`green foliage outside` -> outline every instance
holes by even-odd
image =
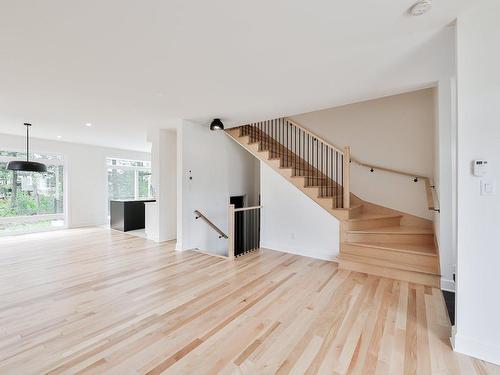
[[[48,214],[57,213],[56,208],[56,202],[53,197],[43,195],[39,195],[38,202],[35,197],[25,192],[18,192],[15,202],[11,199],[0,199],[0,217],[23,216],[41,214]]]
[[[6,163],[0,163],[0,217],[28,216],[29,215],[63,213],[63,170],[62,166],[49,166],[48,172],[43,174],[35,173],[22,173],[10,171],[6,169]]]

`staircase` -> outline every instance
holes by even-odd
[[[349,148],[339,149],[314,134],[290,119],[282,118],[242,126],[225,130],[228,135],[256,157],[267,164],[340,221],[340,253],[337,259],[341,268],[422,284],[434,287],[440,287],[440,275],[438,251],[435,242],[432,221],[364,201],[350,192],[349,185],[350,163],[355,162],[365,167],[375,168],[351,158]],[[375,167],[386,171],[410,176],[416,181],[423,180],[426,188],[431,189],[430,181],[425,177],[379,167]],[[434,209],[433,204],[429,202],[429,208]]]

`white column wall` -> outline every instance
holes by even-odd
[[[484,196],[480,194],[480,181],[487,179],[497,182],[500,177],[500,24],[500,3],[496,1],[486,1],[459,16],[457,26],[458,128],[458,209],[457,306],[455,345],[457,351],[500,365],[500,326],[498,320],[500,316],[499,280],[500,256],[499,229],[500,225],[500,195]],[[471,172],[473,159],[486,159],[489,163],[488,177],[474,177]]]

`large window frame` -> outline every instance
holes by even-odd
[[[0,217],[0,224],[10,223],[21,224],[38,222],[48,220],[61,220],[65,223],[61,226],[36,230],[19,231],[0,233],[0,237],[5,236],[32,233],[64,229],[68,227],[67,206],[68,208],[68,193],[67,164],[63,155],[59,153],[36,151],[30,151],[30,160],[31,160],[43,163],[49,166],[63,166],[63,198],[62,213],[44,214],[22,215]],[[7,163],[11,161],[20,160],[26,157],[26,151],[10,147],[4,147],[0,146],[0,151],[11,153],[18,153],[14,156],[0,155],[0,163]]]
[[[108,176],[109,169],[117,169],[125,171],[130,171],[134,172],[134,196],[128,199],[134,200],[151,198],[154,194],[151,184],[151,179],[148,187],[148,196],[144,197],[140,197],[139,176],[139,172],[148,172],[151,176],[151,161],[147,160],[139,160],[127,159],[115,157],[106,157],[106,168],[107,190],[108,210],[109,208],[109,201],[115,199],[121,199],[119,198],[111,198],[111,192],[109,188],[109,174]],[[114,160],[118,164],[112,164]],[[142,164],[140,165],[133,165],[135,164]],[[108,216],[109,218],[109,211]]]

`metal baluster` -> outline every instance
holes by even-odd
[[[276,141],[277,137],[277,133],[276,120],[274,119],[272,120],[273,126],[273,148],[274,152],[273,153],[273,157],[276,157],[277,152],[277,145]]]
[[[319,143],[317,138],[316,141],[316,162],[315,175],[316,185],[318,182],[318,174],[319,156]]]
[[[340,157],[341,168],[340,175],[342,191],[342,197],[343,195],[344,188],[343,173],[343,162],[344,156],[343,153]],[[342,208],[343,206],[343,198],[341,202]]]
[[[281,154],[284,155],[284,129],[283,118],[281,118],[279,122],[280,124],[280,135],[281,133],[280,142]],[[284,161],[284,156],[283,159]]]
[[[301,169],[303,170],[303,166],[301,158],[301,136],[302,130],[300,129],[298,129],[298,161]]]
[[[286,123],[286,136],[287,154],[289,155],[287,159],[287,167],[289,167],[290,155],[289,156],[290,151],[289,134],[289,124],[287,120]]]

